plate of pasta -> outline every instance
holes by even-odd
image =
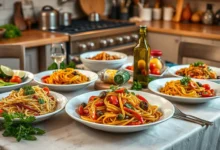
[[[67,101],[66,97],[58,93],[52,91],[47,87],[42,88],[38,86],[31,86],[28,85],[24,86],[18,90],[13,90],[10,92],[0,94],[0,116],[0,121],[5,119],[1,116],[3,112],[9,113],[7,114],[21,113],[25,115],[26,116],[35,116],[36,120],[35,122],[39,122],[47,119],[61,111],[65,106],[67,102]],[[18,120],[20,119],[14,119],[16,120],[14,121]]]
[[[208,81],[209,80],[196,79],[192,79],[188,77],[183,77],[185,78],[168,78],[158,79],[153,81],[149,83],[148,87],[151,91],[172,101],[186,103],[204,103],[209,101],[218,97],[219,93],[220,85],[214,82]]]
[[[179,77],[186,76],[197,79],[204,79],[216,82],[220,82],[220,68],[209,66],[206,64],[202,62],[194,62],[194,63],[186,65],[182,65],[174,66],[169,69],[169,72],[171,75]]]
[[[34,80],[39,84],[43,86],[47,86],[51,89],[57,91],[72,91],[81,89],[96,81],[98,79],[98,75],[96,73],[89,71],[85,70],[81,70],[70,68],[65,68],[67,69],[63,69],[46,71],[39,73],[34,76]]]
[[[80,95],[73,98],[68,102],[65,108],[66,112],[70,117],[79,122],[85,125],[95,129],[111,132],[125,132],[134,132],[144,130],[148,128],[163,122],[167,120],[173,116],[174,110],[174,106],[167,100],[159,96],[144,92],[128,90],[124,88],[121,88],[107,91],[105,90],[91,92]]]

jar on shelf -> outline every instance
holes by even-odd
[[[149,63],[150,67],[149,66],[150,70],[150,73],[153,74],[158,74],[158,75],[163,71],[165,66],[165,62],[163,61],[161,57],[162,55],[162,51],[158,50],[151,50],[150,65]]]

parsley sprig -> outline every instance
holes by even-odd
[[[191,65],[195,66],[195,67],[204,65],[204,63],[200,61],[194,63]]]
[[[181,84],[186,86],[186,84],[187,86],[190,81],[192,79],[189,77],[185,77],[180,80]]]
[[[36,136],[34,135],[41,135],[45,134],[45,131],[39,128],[36,128],[32,126],[32,123],[37,119],[33,116],[30,116],[28,117],[21,113],[19,113],[9,114],[4,112],[2,115],[4,117],[4,121],[1,125],[0,123],[0,129],[4,130],[3,134],[1,134],[5,137],[11,137],[9,136],[15,137],[18,142],[23,139],[32,141],[37,140]],[[19,118],[21,120],[17,121],[14,121],[15,118]]]

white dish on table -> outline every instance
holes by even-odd
[[[51,91],[50,90],[50,95],[52,95],[55,99],[56,101],[57,99],[57,107],[55,111],[50,113],[38,116],[35,116],[36,119],[35,122],[38,122],[48,119],[54,115],[58,113],[62,110],[63,110],[67,102],[67,98],[64,96],[58,93]],[[1,100],[1,99],[8,96],[11,92],[7,92],[7,93],[0,94],[0,102]],[[0,117],[0,121],[2,121],[5,119],[2,117]],[[19,119],[17,118],[15,118],[14,121],[19,121]]]
[[[218,96],[206,97],[202,97],[196,98],[190,97],[174,96],[162,93],[158,90],[160,90],[160,88],[164,87],[167,82],[175,80],[179,80],[183,78],[161,78],[163,79],[158,79],[150,82],[148,85],[149,90],[150,90],[156,94],[161,96],[171,101],[185,103],[203,103],[207,102],[216,98],[218,98]],[[202,84],[209,84],[212,90],[213,88],[215,91],[219,91],[217,90],[220,89],[220,85],[214,82],[209,81],[207,80],[197,79],[193,79],[193,81],[200,82]]]
[[[127,59],[127,55],[123,53],[111,51],[95,51],[93,52],[87,52],[80,55],[80,58],[83,64],[89,69],[93,71],[97,71],[96,72],[100,71],[104,69],[117,69],[121,67]],[[122,59],[110,60],[91,60],[87,58],[90,58],[97,55],[98,54],[102,52],[105,52],[111,55],[115,55],[121,58]]]
[[[159,75],[154,74],[150,74],[150,76],[157,78],[163,77],[167,71],[168,69],[167,65],[166,67],[165,65],[164,69],[163,69],[161,74]],[[129,72],[132,77],[133,75],[133,71],[126,68],[127,66],[131,66],[134,64],[132,63],[127,63],[125,64],[121,67],[123,70],[124,70]]]
[[[89,81],[84,83],[76,84],[64,84],[66,85],[62,84],[63,85],[59,84],[49,84],[45,83],[42,81],[42,77],[44,77],[50,75],[55,71],[57,70],[52,70],[46,71],[39,73],[34,76],[34,81],[41,85],[42,86],[46,86],[50,88],[51,90],[58,91],[73,91],[81,89],[96,81],[98,79],[98,75],[95,73],[90,71],[84,70],[80,70],[76,69],[74,70],[78,71],[89,78],[91,80]]]
[[[0,89],[0,93],[7,92],[13,90],[18,89],[23,86],[29,83],[33,80],[34,76],[33,74],[27,71],[19,70],[12,70],[15,72],[20,71],[25,72],[25,76],[22,82],[17,84],[6,86],[1,86]]]
[[[100,91],[96,91],[83,94],[75,97],[68,101],[68,102],[65,108],[66,113],[72,118],[77,121],[83,124],[92,128],[109,132],[114,132],[123,133],[134,132],[144,130],[154,126],[167,120],[173,116],[174,112],[174,108],[173,104],[164,98],[161,97],[156,95],[144,92],[139,91],[135,91],[129,90],[130,91],[136,93],[134,94],[139,94],[144,97],[148,100],[150,104],[155,105],[157,105],[159,108],[161,112],[162,110],[163,116],[157,121],[152,123],[140,125],[127,126],[107,125],[91,122],[81,119],[79,115],[76,111],[76,110],[81,103],[87,103],[89,99],[90,96],[96,95],[98,96],[102,90]]]
[[[171,75],[174,76],[178,77],[182,77],[183,76],[176,75],[176,71],[177,71],[183,68],[188,68],[189,67],[189,63],[188,65],[179,65],[168,68],[170,69],[168,70]],[[220,76],[220,68],[210,66],[211,69],[216,72],[217,76]],[[220,83],[220,79],[203,79],[205,80],[214,81],[212,82]]]

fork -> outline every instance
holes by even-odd
[[[206,125],[213,125],[213,122],[208,121],[197,117],[195,116],[189,115],[184,113],[180,110],[174,105],[175,111],[174,116],[180,117],[178,118],[180,119],[187,118],[191,120],[195,120],[196,122],[194,123],[199,122],[200,122]]]

